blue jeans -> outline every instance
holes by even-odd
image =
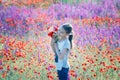
[[[68,80],[68,76],[69,68],[62,68],[62,70],[57,70],[57,72],[59,80]]]

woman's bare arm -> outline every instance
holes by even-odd
[[[52,37],[51,42],[51,46],[54,53],[56,53],[55,48],[54,44],[55,46],[54,39]]]

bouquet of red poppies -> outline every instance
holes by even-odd
[[[58,34],[57,36],[58,27],[54,27],[54,30],[48,33],[48,37],[49,36],[55,40],[55,44],[58,40]]]

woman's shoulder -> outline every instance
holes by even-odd
[[[68,38],[66,41],[66,46],[69,47],[70,47],[70,42]]]
[[[68,44],[70,44],[70,42],[68,38],[66,42]]]

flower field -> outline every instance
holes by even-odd
[[[67,22],[72,24],[74,32],[73,47],[69,57],[69,60],[71,68],[69,72],[69,76],[70,80],[120,80],[120,8],[119,3],[120,5],[120,0],[84,0],[86,1],[79,0],[75,0],[79,2],[73,5],[66,2],[69,0],[60,0],[65,2],[65,3],[58,0],[33,0],[33,3],[31,0],[20,2],[16,0],[11,1],[0,0],[0,80],[58,80],[57,75],[54,59],[54,54],[51,48],[50,43],[51,38],[48,35],[49,32],[53,30],[53,28]],[[71,1],[72,4],[72,0]]]

